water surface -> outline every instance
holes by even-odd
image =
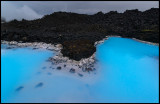
[[[7,102],[10,98],[10,96],[14,93],[16,88],[19,86],[20,86],[24,85],[26,81],[31,80],[34,74],[38,68],[44,61],[48,59],[48,57],[53,55],[52,52],[44,50],[32,50],[32,48],[21,48],[7,49],[8,45],[1,45],[1,96],[2,94],[1,101],[3,102]]]
[[[29,48],[22,48],[14,50],[1,49],[1,66],[1,79],[2,94],[1,101],[4,102],[49,102],[55,103],[58,102],[81,102],[79,103],[87,102],[91,102],[95,103],[102,102],[108,103],[125,102],[133,103],[138,102],[148,103],[159,102],[159,47],[157,46],[141,43],[131,39],[114,37],[111,37],[103,43],[97,46],[96,57],[98,61],[96,69],[99,72],[95,75],[90,75],[93,77],[86,77],[85,75],[82,77],[77,77],[70,73],[64,73],[61,71],[53,70],[47,67],[46,69],[38,68],[45,63],[47,58],[53,55],[51,51],[33,50]],[[17,92],[14,90],[19,86],[23,86],[24,88]],[[66,70],[63,67],[62,70]]]

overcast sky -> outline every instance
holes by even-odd
[[[106,13],[110,11],[114,11],[123,12],[126,10],[135,9],[139,9],[140,11],[144,11],[151,8],[159,8],[159,2],[157,1],[1,1],[1,16],[6,18],[7,21],[14,19],[16,19],[20,20],[23,18],[29,20],[30,20],[43,17],[43,15],[50,14],[54,12],[59,11],[73,12],[85,14],[93,14],[99,11]]]

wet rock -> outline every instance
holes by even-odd
[[[39,48],[32,48],[33,50],[37,50]]]
[[[47,60],[48,62],[52,62],[52,57],[49,57]]]
[[[5,49],[12,49],[12,47],[8,47]]]
[[[97,69],[94,68],[91,70],[95,71]]]
[[[43,85],[43,83],[42,82],[38,83],[35,87],[36,88],[44,86]]]
[[[71,68],[69,72],[74,73],[75,73],[75,69]]]
[[[23,89],[25,87],[21,86],[17,88],[16,91],[19,91]]]
[[[58,70],[62,70],[61,69],[60,65],[59,67],[57,67]]]
[[[85,72],[86,72],[85,68],[83,67],[82,66],[82,71]]]
[[[89,72],[94,70],[91,68],[85,68],[85,71]]]
[[[79,76],[82,77],[83,77],[83,74],[78,73]]]

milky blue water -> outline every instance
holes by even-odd
[[[159,47],[157,46],[141,43],[131,39],[121,38],[115,37],[111,37],[103,43],[97,46],[96,57],[98,61],[97,66],[98,74],[92,76],[97,79],[86,80],[90,78],[81,77],[76,77],[71,74],[63,73],[61,71],[57,71],[53,70],[51,74],[47,74],[49,69],[41,71],[39,67],[44,64],[47,58],[55,54],[49,51],[39,50],[33,50],[30,48],[24,48],[12,49],[8,50],[3,47],[7,46],[1,45],[1,101],[4,102],[67,102],[96,102],[107,102],[105,103],[114,102],[128,102],[132,103],[139,102],[148,103],[159,102]],[[18,86],[23,86],[24,88],[17,92],[15,90]],[[34,74],[38,72],[38,74]]]
[[[134,41],[134,40],[123,38],[111,37],[101,45],[98,46],[96,57],[98,58],[102,67],[102,74],[100,79],[101,79],[93,88],[94,91],[96,88],[96,94],[99,98],[101,102],[158,102],[159,100],[159,47]]]
[[[8,46],[6,45],[1,45],[1,101],[3,102],[7,102],[10,97],[17,87],[18,86],[22,84],[22,85],[28,80],[32,79],[34,72],[36,72],[36,70],[35,69],[44,62],[44,60],[48,59],[49,56],[52,56],[52,52],[39,50],[39,51],[32,50],[32,48],[26,48],[8,49],[10,50],[4,49]]]

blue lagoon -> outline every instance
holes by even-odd
[[[2,94],[1,101],[4,102],[42,102],[80,102],[102,102],[108,103],[125,102],[134,103],[139,102],[154,103],[158,103],[159,99],[159,46],[142,43],[131,39],[116,37],[110,37],[109,39],[104,41],[104,43],[97,45],[96,58],[97,62],[96,69],[98,73],[92,76],[97,78],[93,79],[91,83],[85,75],[83,78],[74,76],[74,75],[69,73],[65,73],[61,71],[50,70],[47,66],[45,70],[41,69],[42,66],[46,66],[46,60],[52,56],[56,53],[46,50],[40,50],[42,49],[34,50],[30,47],[24,48],[20,48],[6,49],[7,45],[1,45],[1,96]],[[65,68],[62,69],[65,70]]]

